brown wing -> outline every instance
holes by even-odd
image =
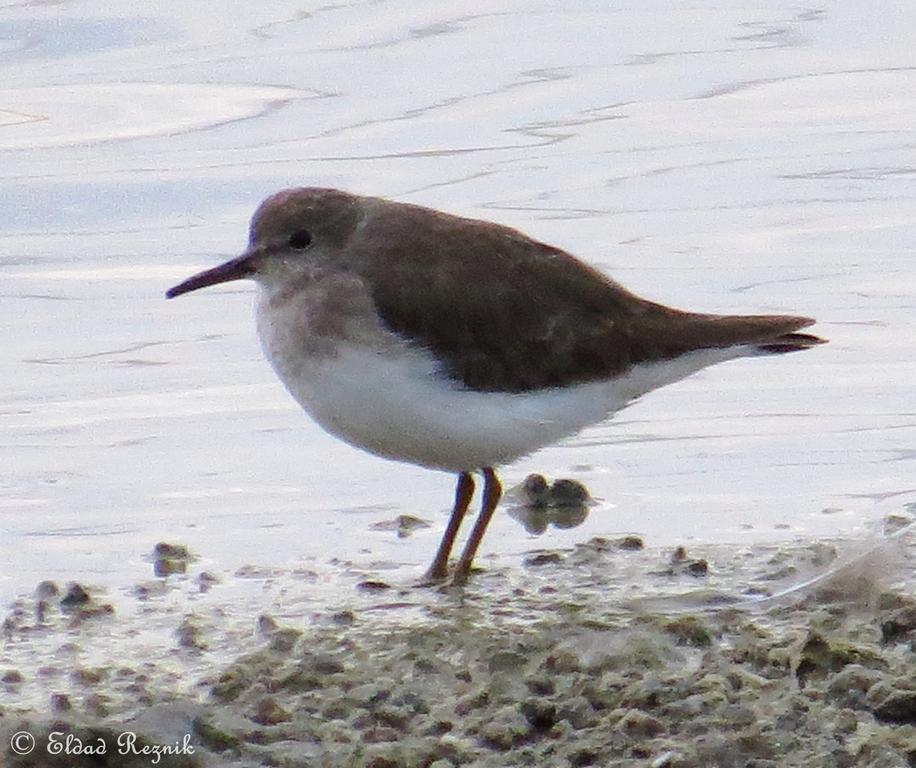
[[[806,318],[781,316],[731,317],[685,313],[643,300],[564,251],[533,240],[510,228],[459,218],[418,207],[388,203],[365,220],[351,252],[358,269],[370,278],[374,301],[387,328],[428,349],[444,360],[450,375],[470,388],[487,391],[522,392],[618,376],[638,362],[668,359],[693,349],[774,340],[814,322]]]

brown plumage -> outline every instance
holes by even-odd
[[[521,392],[609,378],[622,374],[636,364],[673,358],[692,350],[754,344],[761,352],[778,353],[807,348],[823,340],[797,331],[815,322],[811,318],[779,315],[737,316],[688,313],[642,299],[561,249],[533,240],[516,230],[486,222],[456,217],[429,209],[381,200],[367,202],[359,228],[359,241],[349,244],[352,270],[366,278],[380,316],[388,328],[433,352],[444,361],[450,374],[469,388],[485,391]]]

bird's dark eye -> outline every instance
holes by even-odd
[[[288,243],[291,248],[299,250],[304,249],[311,243],[312,237],[309,231],[305,230],[298,230],[290,235]]]

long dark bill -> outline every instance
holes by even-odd
[[[168,290],[165,297],[170,299],[185,293],[216,284],[245,278],[250,276],[255,271],[252,262],[252,255],[244,254],[213,268],[200,272]]]

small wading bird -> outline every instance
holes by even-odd
[[[482,508],[453,572],[452,583],[463,584],[503,490],[494,470],[605,419],[649,391],[681,379],[709,365],[744,356],[793,352],[823,343],[819,337],[797,332],[815,322],[805,317],[779,315],[739,316],[688,313],[640,298],[571,255],[502,225],[454,216],[426,208],[319,187],[280,191],[264,201],[252,217],[248,249],[239,257],[193,276],[168,291],[169,298],[210,285],[249,277],[258,283],[257,326],[264,352],[285,387],[312,418],[333,435],[379,456],[458,473],[453,511],[426,577],[430,583],[446,579],[451,549],[474,492],[473,472],[481,471],[484,481]]]

